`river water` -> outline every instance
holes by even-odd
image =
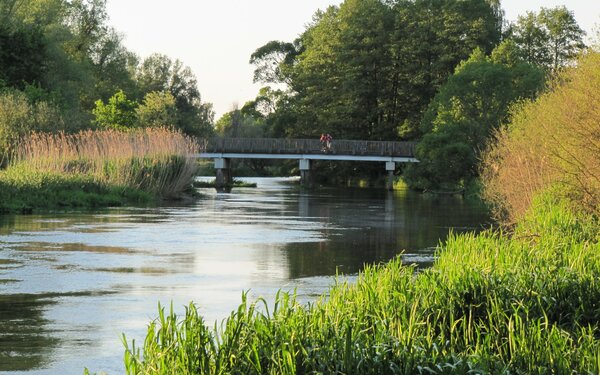
[[[428,266],[433,260],[433,248],[452,230],[457,232],[478,230],[489,221],[485,210],[458,197],[436,197],[405,192],[364,189],[324,189],[307,192],[298,189],[289,178],[244,179],[258,184],[258,188],[235,188],[232,193],[218,193],[210,189],[200,189],[202,197],[194,201],[147,208],[118,208],[99,211],[0,216],[0,372],[20,374],[81,374],[86,366],[93,372],[124,373],[121,334],[142,343],[149,322],[157,316],[159,302],[181,312],[190,301],[194,301],[208,322],[221,321],[240,303],[242,291],[248,291],[251,299],[261,296],[272,301],[278,289],[296,290],[300,301],[310,301],[327,291],[337,271],[352,277],[366,264],[385,262],[401,253],[404,262]]]

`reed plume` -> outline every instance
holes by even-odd
[[[40,133],[33,133],[20,145],[14,164],[24,164],[35,170],[51,171],[61,173],[90,175],[97,183],[130,187],[144,190],[160,196],[171,196],[179,193],[190,186],[196,170],[196,164],[191,155],[199,151],[198,142],[182,133],[163,128],[147,128],[129,132],[113,130],[88,130],[73,134],[60,133],[56,134]]]

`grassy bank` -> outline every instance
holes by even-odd
[[[19,213],[27,213],[38,210],[86,207],[91,208],[113,206],[119,206],[127,204],[142,204],[151,202],[155,199],[153,195],[144,191],[123,186],[112,186],[98,183],[88,176],[81,174],[62,174],[54,172],[35,171],[21,166],[16,166],[0,173],[0,213],[14,212]]]
[[[86,131],[71,135],[61,134],[32,134],[22,145],[17,155],[6,170],[0,172],[0,212],[29,212],[35,210],[68,207],[95,207],[148,202],[160,197],[172,197],[191,187],[196,165],[187,155],[196,151],[197,144],[181,134],[164,129],[147,129],[134,132],[104,131]]]
[[[547,200],[538,203],[535,210],[517,227],[511,236],[490,232],[478,235],[452,236],[438,251],[438,258],[432,268],[418,273],[396,260],[384,266],[367,267],[354,285],[340,283],[332,287],[328,297],[308,306],[299,306],[292,296],[281,293],[273,311],[268,311],[263,300],[251,304],[244,295],[242,305],[217,329],[208,329],[193,304],[187,309],[186,316],[181,318],[162,310],[158,319],[151,324],[141,352],[133,347],[128,348],[125,361],[128,373],[189,373],[292,374],[296,373],[411,374],[518,373],[537,374],[600,373],[600,341],[598,337],[600,318],[600,253],[598,223],[592,219],[570,213],[567,207]]]

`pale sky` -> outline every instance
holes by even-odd
[[[108,0],[107,8],[110,19],[109,23],[125,36],[124,45],[143,59],[154,52],[165,54],[174,59],[179,59],[193,70],[198,80],[198,86],[203,102],[213,103],[217,119],[236,105],[240,107],[247,101],[255,98],[261,85],[252,83],[253,67],[249,63],[250,55],[259,47],[272,40],[292,41],[303,31],[317,9],[324,9],[328,6],[341,4],[338,0],[119,0]],[[552,7],[565,4],[569,10],[573,11],[580,26],[589,34],[600,25],[600,0],[503,0],[502,5],[506,12],[507,19],[513,20],[528,10],[538,11],[540,7]]]

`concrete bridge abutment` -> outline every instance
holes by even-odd
[[[214,166],[216,171],[216,175],[215,186],[217,190],[223,190],[232,185],[233,181],[233,177],[232,177],[230,165],[231,165],[231,160],[227,158],[214,158]]]
[[[299,161],[300,177],[300,181],[302,186],[312,188],[313,186],[313,182],[311,174],[311,161],[308,159],[300,159]]]
[[[396,166],[396,163],[392,161],[389,161],[385,163],[385,164],[388,175],[386,181],[386,189],[389,190],[393,190],[394,184],[394,174]]]

